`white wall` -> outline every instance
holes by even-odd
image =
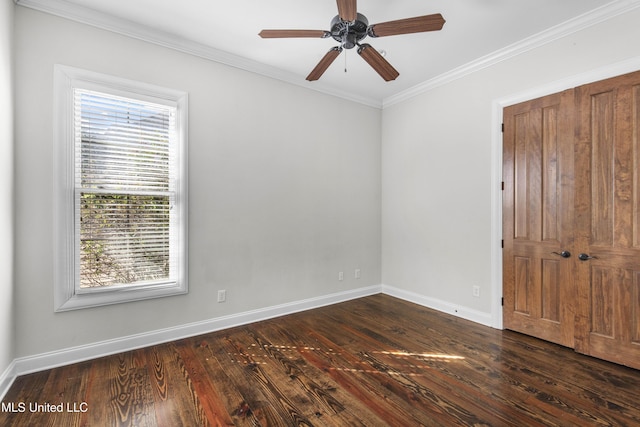
[[[558,82],[575,80],[576,76],[633,58],[640,57],[640,10],[636,10],[591,27],[444,85],[401,103],[385,108],[383,115],[382,157],[383,161],[382,212],[382,282],[450,312],[467,313],[471,318],[491,320],[492,305],[497,303],[501,295],[492,293],[492,235],[492,136],[498,129],[492,129],[492,110],[494,101],[549,86],[557,86]],[[473,285],[481,286],[481,298],[472,297]]]
[[[0,237],[0,302],[0,380],[14,358],[14,331],[13,292],[14,287],[13,262],[14,257],[13,220],[13,184],[14,180],[13,169],[13,149],[14,145],[13,124],[13,71],[12,67],[13,49],[13,30],[14,4],[12,0],[0,0],[0,7]]]
[[[17,358],[196,322],[270,306],[380,284],[380,127],[381,111],[160,47],[24,8],[16,8],[16,304]],[[60,313],[53,313],[52,288],[52,113],[53,65],[58,63],[186,91],[189,95],[189,229],[189,295]],[[227,289],[227,303],[215,303],[218,289]],[[353,269],[361,268],[362,279],[353,279]],[[338,271],[345,271],[345,281],[338,282]]]

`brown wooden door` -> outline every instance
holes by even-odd
[[[504,327],[574,348],[579,352],[640,369],[640,71],[505,108],[504,156],[503,177],[504,251],[503,255]],[[572,256],[564,258],[555,255],[568,250]]]
[[[583,253],[591,258],[576,262],[576,276],[578,288],[575,347],[577,351],[640,369],[640,179],[638,165],[640,161],[640,72],[638,72],[576,88],[578,124],[575,171],[576,181],[576,255]]]
[[[566,346],[574,347],[574,316],[571,301],[575,293],[572,264],[573,253],[567,258],[573,244],[573,184],[572,180],[573,152],[571,141],[573,137],[573,120],[570,113],[574,100],[572,90],[504,108],[503,178],[504,182],[503,201],[504,242],[503,263],[504,327]]]

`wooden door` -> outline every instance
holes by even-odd
[[[504,249],[503,257],[504,327],[574,348],[579,352],[640,369],[640,71],[509,107],[504,110],[503,191]]]
[[[575,294],[572,264],[573,228],[573,143],[574,121],[571,114],[574,98],[573,89],[565,92],[530,101],[506,108],[503,114],[504,121],[503,172],[504,187],[503,196],[503,286],[504,304],[503,315],[504,327],[566,346],[574,347],[574,314],[571,302]]]
[[[578,132],[576,144],[575,173],[576,256],[582,253],[584,260],[575,259],[578,288],[575,347],[577,351],[640,369],[640,178],[639,174],[640,152],[640,72],[638,72],[576,88],[577,98]]]

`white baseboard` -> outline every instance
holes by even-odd
[[[493,319],[491,313],[482,312],[466,307],[454,305],[448,302],[429,297],[390,286],[382,285],[382,293],[420,305],[429,308],[445,313],[481,324],[486,326],[493,327]]]
[[[14,360],[0,377],[0,400],[4,397],[17,376],[75,363],[122,352],[234,327],[346,301],[381,293],[488,326],[492,326],[491,314],[482,312],[390,286],[382,285],[374,285],[366,287],[283,304],[183,325],[99,342],[36,355],[18,358]]]
[[[9,389],[12,385],[14,381],[17,376],[15,369],[15,359],[9,365],[5,371],[0,375],[0,400],[2,400]]]
[[[245,312],[206,320],[169,328],[99,342],[36,355],[19,358],[14,361],[13,377],[16,376],[79,362],[131,350],[238,326],[337,303],[380,293],[381,289],[380,284],[368,287],[346,291]]]

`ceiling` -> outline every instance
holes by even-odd
[[[386,59],[401,73],[397,80],[387,83],[356,53],[356,49],[345,50],[317,82],[306,82],[305,78],[327,51],[338,44],[334,39],[261,39],[258,35],[261,29],[304,29],[329,30],[331,20],[337,13],[336,0],[108,0],[17,0],[18,4],[46,11],[196,53],[209,58],[309,87],[376,105],[383,105],[384,101],[426,82],[542,34],[552,32],[620,3],[638,2],[630,0],[358,0],[358,12],[366,15],[370,24],[440,12],[446,21],[442,31],[364,39],[377,49],[386,51]]]

